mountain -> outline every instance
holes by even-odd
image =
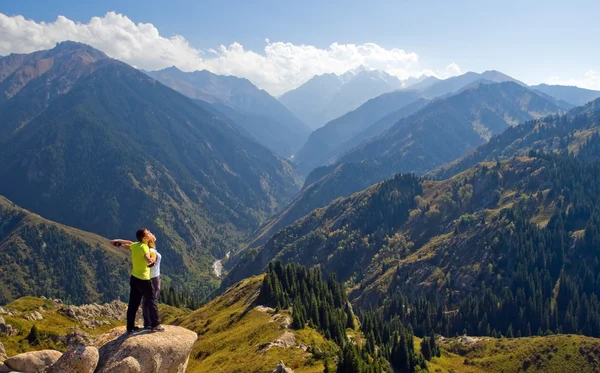
[[[17,206],[0,195],[0,285],[0,304],[5,304],[25,295],[44,296],[62,299],[71,303],[81,303],[113,300],[125,295],[129,269],[126,252],[110,245],[106,239],[91,233],[82,231],[50,221]]]
[[[246,79],[229,76],[216,75],[205,70],[186,73],[174,67],[145,73],[164,84],[191,98],[208,102],[212,104],[230,118],[233,122],[249,134],[257,141],[287,159],[296,152],[305,142],[310,130],[286,108],[280,102],[263,90],[259,89]]]
[[[480,84],[455,96],[433,102],[421,111],[402,120],[392,128],[343,156],[339,163],[316,168],[307,176],[303,189],[288,206],[263,225],[246,246],[252,248],[262,244],[279,230],[303,217],[312,210],[324,207],[338,198],[345,197],[362,190],[399,172],[414,172],[420,174],[427,172],[427,168],[438,162],[446,162],[467,152],[469,147],[474,147],[484,142],[481,131],[483,127],[473,128],[474,122],[481,126],[496,126],[498,132],[503,128],[509,128],[506,133],[519,130],[522,126],[511,127],[504,121],[509,121],[513,124],[523,120],[559,109],[550,102],[521,86],[511,83],[500,84]],[[363,147],[371,147],[377,155],[360,159],[352,159],[354,152],[360,152]],[[236,254],[228,264],[229,267],[235,265],[241,254]],[[403,134],[401,139],[396,137],[394,130],[398,128]],[[466,146],[451,155],[458,143]],[[387,152],[388,143],[400,149]],[[528,102],[528,107],[521,106],[523,102]],[[472,161],[467,167],[474,165]]]
[[[2,87],[13,87],[0,108],[0,179],[7,181],[0,184],[0,193],[20,205],[55,221],[105,236],[130,238],[139,227],[146,226],[157,233],[163,253],[165,274],[183,286],[199,286],[205,296],[217,282],[209,277],[213,257],[221,257],[270,215],[286,204],[298,192],[299,178],[292,165],[242,134],[231,125],[186,97],[127,65],[108,58],[93,48],[65,41],[49,51],[36,54],[1,81]],[[26,72],[41,64],[47,64],[44,73],[25,82]],[[7,86],[6,81],[21,83],[20,89],[13,84]]]
[[[333,120],[311,133],[306,143],[298,153],[294,160],[301,172],[306,174],[316,167],[333,162],[340,156],[345,149],[339,147],[358,134],[368,129],[375,123],[389,115],[421,99],[420,95],[415,91],[396,91],[381,95],[368,101],[356,109],[338,118]],[[369,132],[370,137],[377,135],[382,132]],[[408,110],[407,115],[412,113]]]
[[[279,99],[287,108],[311,128],[316,129],[330,121],[343,115],[357,108],[370,99],[385,93],[402,88],[402,82],[397,78],[382,71],[361,68],[354,71],[350,71],[340,76],[333,74],[326,74],[313,77],[301,86],[282,95]]]
[[[400,175],[318,209],[276,233],[262,245],[246,252],[229,274],[231,280],[261,269],[273,258],[310,266],[318,264],[325,273],[335,273],[337,279],[348,282],[353,303],[380,308],[383,315],[399,317],[405,323],[411,323],[417,336],[436,324],[443,335],[452,335],[467,330],[468,335],[491,335],[493,329],[505,335],[508,329],[525,336],[545,330],[573,333],[586,328],[585,335],[600,336],[600,303],[597,298],[599,253],[595,244],[599,238],[600,162],[589,163],[570,157],[541,154],[532,157],[516,157],[505,161],[479,164],[445,181],[425,180],[409,175]],[[432,318],[423,319],[408,310],[417,307]],[[574,313],[586,315],[586,321],[572,319]],[[599,136],[585,146],[600,146]],[[586,300],[575,304],[569,301],[575,297]]]
[[[462,75],[439,81],[420,91],[423,96],[430,99],[456,93],[462,89],[478,81],[499,83],[504,82],[513,82],[523,86],[525,86],[525,84],[513,78],[495,70],[491,70],[482,73],[468,72]],[[411,88],[415,89],[416,87]]]
[[[459,157],[490,139],[492,135],[500,133],[511,126],[515,126],[522,122],[562,111],[555,104],[525,87],[511,82],[493,84],[479,83],[453,96],[435,101],[410,117],[402,119],[387,131],[352,150],[339,159],[338,163],[374,160],[388,168],[390,176],[399,172],[411,172],[422,174]]]
[[[278,231],[307,215],[315,209],[325,207],[338,198],[345,197],[365,189],[373,184],[372,180],[383,180],[387,178],[384,168],[373,162],[357,163],[344,163],[337,166],[332,170],[330,166],[323,170],[324,176],[320,178],[311,173],[317,180],[307,180],[307,183],[300,193],[290,202],[288,206],[265,223],[247,244],[247,248],[254,248],[262,245]],[[231,267],[235,262],[235,256],[227,265]]]
[[[405,85],[404,89],[414,90],[419,91],[419,92],[424,90],[441,81],[440,79],[434,76],[430,76],[420,81],[415,83],[416,84]]]
[[[500,135],[492,137],[489,142],[477,148],[468,154],[429,173],[429,176],[441,179],[448,178],[480,162],[526,155],[531,151],[556,152],[562,152],[567,151],[576,153],[583,144],[595,134],[600,132],[600,98],[582,107],[571,110],[567,115],[559,117],[550,117],[538,120],[533,120],[508,129]]]
[[[531,86],[531,88],[544,93],[555,98],[569,103],[575,106],[582,106],[600,97],[600,91],[598,91],[581,88],[574,86],[549,85],[545,84],[539,84],[541,85]]]

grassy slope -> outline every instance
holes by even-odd
[[[3,335],[1,340],[4,345],[9,356],[24,352],[35,350],[49,349],[65,350],[65,348],[61,343],[57,343],[52,340],[55,337],[69,333],[79,326],[79,323],[58,312],[57,307],[51,301],[33,297],[24,297],[8,304],[5,308],[17,311],[17,315],[2,315],[7,323],[20,330],[20,335],[9,337]],[[31,328],[35,324],[41,334],[45,334],[49,338],[44,338],[40,344],[33,346],[29,344],[26,338]],[[94,335],[103,333],[121,324],[112,320],[108,320],[109,324],[93,330],[86,329],[85,332]],[[35,311],[39,311],[40,306],[44,308],[44,311],[40,312],[44,318],[39,321],[29,321],[24,319],[24,316],[30,314]]]
[[[452,339],[440,343],[443,349],[441,358],[434,358],[429,365],[429,372],[470,372],[475,373],[484,372],[497,373],[520,372],[536,372],[553,373],[576,372],[583,373],[600,371],[600,340],[592,338],[574,335],[557,335],[555,336],[503,339],[486,338],[474,344],[464,344]]]
[[[165,323],[180,325],[197,331],[200,336],[193,349],[187,373],[216,372],[261,372],[270,373],[281,359],[297,373],[319,373],[323,371],[323,356],[334,358],[338,348],[312,329],[297,331],[286,329],[281,325],[288,313],[262,312],[254,308],[254,300],[263,276],[257,276],[243,281],[204,307],[194,312],[161,305],[160,311]],[[437,340],[442,350],[441,356],[428,363],[430,372],[443,373],[459,372],[474,373],[543,372],[551,373],[574,372],[584,373],[600,371],[600,340],[576,335],[558,335],[554,336],[504,339],[484,338],[472,344],[462,343],[456,338]],[[34,322],[24,320],[23,316],[37,310],[42,306],[44,319],[35,323],[41,333],[49,335],[63,335],[72,331],[79,324],[59,313],[52,301],[29,297],[24,297],[4,307],[19,312],[15,315],[5,316],[6,322],[24,331],[20,335],[12,337],[1,336],[9,356],[22,352],[47,348],[64,350],[64,346],[47,339],[40,345],[30,346],[25,337]],[[297,344],[305,344],[321,351],[319,357],[295,347],[287,348],[273,347],[267,351],[262,351],[261,347],[278,339],[286,330],[294,334]],[[123,325],[122,321],[109,320],[109,324],[92,330],[84,329],[90,335],[98,335],[116,326]],[[361,340],[361,335],[351,332],[355,340]],[[419,339],[415,337],[415,348],[419,349]]]
[[[173,323],[195,331],[199,334],[199,339],[194,347],[188,369],[190,373],[217,372],[271,373],[281,359],[297,373],[315,373],[323,371],[323,362],[314,355],[295,347],[287,348],[273,347],[267,351],[261,350],[262,346],[278,339],[287,331],[293,333],[296,339],[296,345],[305,344],[321,351],[326,355],[333,356],[337,350],[335,344],[326,340],[317,332],[309,328],[298,331],[288,329],[284,326],[286,317],[291,317],[286,311],[278,314],[256,310],[254,304],[263,276],[257,276],[242,281],[202,308],[190,314],[175,319]]]

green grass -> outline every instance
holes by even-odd
[[[589,373],[600,371],[600,340],[583,336],[571,335],[557,335],[553,336],[504,339],[485,338],[473,344],[460,343],[455,339],[450,339],[439,343],[442,347],[442,357],[431,360],[428,371],[444,373],[451,372],[471,372],[476,373],[483,372],[498,373],[523,372],[564,373],[568,372]]]
[[[194,373],[214,372],[233,373],[271,373],[281,359],[297,373],[312,373],[323,372],[323,356],[334,357],[339,349],[335,344],[324,339],[322,335],[310,328],[296,331],[285,327],[282,319],[287,317],[291,321],[291,316],[287,310],[277,314],[255,310],[254,301],[262,280],[262,276],[258,276],[240,282],[224,294],[197,311],[175,319],[174,323],[195,331],[199,334],[199,339],[194,346],[187,372]],[[294,334],[297,345],[305,344],[316,351],[314,354],[295,347],[287,348],[273,347],[267,350],[264,347],[282,336],[286,331]]]
[[[19,335],[9,337],[2,335],[2,341],[9,357],[20,353],[37,350],[48,349],[53,349],[66,352],[66,348],[61,342],[57,340],[59,336],[62,336],[71,332],[78,328],[91,335],[99,335],[119,325],[125,324],[113,320],[109,320],[109,324],[93,329],[82,329],[79,323],[58,312],[58,308],[50,301],[32,297],[23,297],[7,305],[6,309],[17,311],[17,315],[3,315],[6,323],[11,325],[20,331]],[[42,337],[40,343],[36,345],[30,345],[26,338],[34,324]],[[34,311],[38,311],[43,316],[43,320],[37,321],[30,321],[23,318]],[[42,312],[38,309],[43,306]]]

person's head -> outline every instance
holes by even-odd
[[[157,247],[155,245],[155,239],[151,239],[153,238],[149,239],[148,244],[149,248],[153,248]]]
[[[140,228],[136,233],[136,238],[138,241],[139,242],[144,243],[148,243],[148,242],[150,239],[150,235],[151,235],[150,231],[146,228]]]

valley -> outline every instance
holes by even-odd
[[[0,50],[0,372],[43,373],[165,372],[170,373],[417,373],[600,372],[600,90],[595,69],[580,78],[539,77],[551,70],[522,57],[510,64],[491,53],[430,67],[430,41],[418,53],[374,44],[332,44],[327,47],[266,40],[267,30],[254,24],[243,38],[265,41],[263,53],[245,49],[241,42],[199,50],[177,32],[188,27],[202,28],[225,18],[203,16],[162,37],[153,24],[136,23],[114,12],[86,23],[72,22],[65,16],[53,23],[4,15],[0,8],[0,30],[8,36]],[[160,319],[126,321],[127,301],[134,303],[143,296],[146,313],[158,303]],[[48,34],[15,35],[33,24]],[[88,368],[75,367],[85,354],[92,354]],[[567,62],[539,54],[547,66]],[[21,359],[35,359],[36,371],[21,364]],[[152,253],[128,240],[147,241]],[[407,13],[392,34],[401,36]],[[582,68],[572,61],[560,74]],[[314,12],[315,30],[320,28],[320,12]],[[360,26],[363,33],[385,23]],[[299,26],[288,20],[281,22],[291,29]],[[154,41],[150,49],[140,35]]]

